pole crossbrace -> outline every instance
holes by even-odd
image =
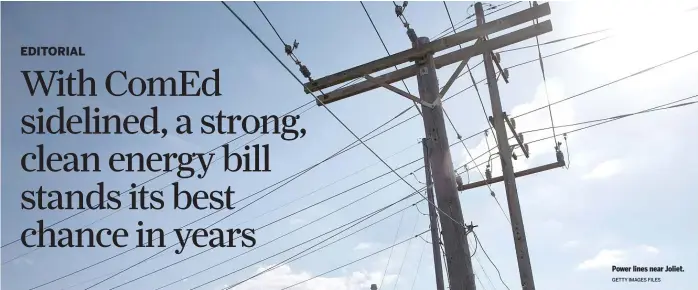
[[[521,177],[538,173],[545,171],[563,167],[566,165],[564,159],[563,161],[559,161],[528,169],[516,172],[514,177]],[[464,191],[488,185],[504,181],[504,176],[500,176],[462,185],[458,187],[458,191]]]
[[[368,75],[364,76],[364,78],[368,81],[378,85],[387,89],[415,102],[420,103],[420,104],[429,108],[434,108],[434,104],[426,102],[417,97],[410,94],[391,85],[383,83],[377,81],[372,77]]]

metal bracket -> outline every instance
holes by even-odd
[[[391,85],[376,81],[376,79],[368,75],[365,75],[364,78],[368,81],[385,88],[406,98],[418,103],[422,104],[422,105],[432,109],[435,107],[433,103],[429,103],[424,101],[417,97],[410,94]]]
[[[508,117],[508,116],[505,111],[504,113],[503,111],[503,117],[509,128],[512,132],[519,146],[523,152],[526,158],[529,158],[528,146],[526,146],[523,142],[523,136],[517,133],[514,126]]]

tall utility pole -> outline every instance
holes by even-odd
[[[425,178],[427,197],[429,202],[428,206],[429,212],[431,237],[433,254],[436,282],[436,290],[445,290],[444,286],[440,246],[439,229],[437,219],[437,211],[435,206],[436,202],[434,196],[431,170],[429,162],[430,155],[427,140],[425,137],[422,141],[424,157]]]
[[[455,172],[452,161],[441,101],[437,102],[440,98],[438,79],[432,53],[427,53],[424,58],[415,62],[419,72],[417,76],[420,99],[429,104],[434,104],[433,108],[422,105],[422,114],[429,153],[429,159],[431,167],[435,191],[438,193],[436,199],[440,209],[447,214],[439,214],[441,229],[444,233],[451,233],[444,236],[443,242],[449,271],[461,274],[455,276],[451,275],[450,285],[451,289],[475,289],[475,285],[470,254],[463,215],[455,177]],[[417,49],[429,43],[429,38],[421,37],[413,40],[413,48]]]
[[[493,53],[490,51],[483,53],[485,70],[487,79],[492,109],[493,119],[492,121],[498,142],[498,149],[502,167],[504,183],[507,199],[516,252],[521,284],[523,290],[533,290],[535,289],[527,243],[522,216],[518,195],[512,158],[512,151],[508,141],[508,137],[505,125],[505,116],[502,108],[493,60]],[[475,4],[476,21],[478,27],[484,25],[485,21],[485,17],[482,3],[479,2]],[[486,36],[480,38],[480,41],[486,41]],[[527,148],[522,148],[527,154]]]
[[[550,14],[550,6],[545,3],[478,26],[431,42],[425,37],[418,37],[414,30],[410,28],[407,33],[412,43],[413,48],[315,80],[305,83],[307,93],[320,91],[357,78],[365,78],[365,81],[337,89],[328,93],[322,93],[317,102],[320,106],[344,99],[381,87],[422,105],[423,119],[428,148],[429,164],[432,169],[437,209],[441,222],[448,274],[451,279],[450,290],[475,290],[475,285],[465,225],[458,193],[459,187],[456,182],[444,118],[441,100],[461,72],[471,57],[480,54],[488,54],[497,49],[552,31],[551,21],[544,21],[485,41],[481,40],[488,35],[520,25]],[[396,82],[417,75],[420,96],[416,97],[391,85]],[[443,88],[439,88],[436,69],[458,62],[461,63]],[[408,62],[415,62],[414,66],[407,67],[373,78],[370,74]],[[473,45],[435,57],[435,53],[475,40]]]

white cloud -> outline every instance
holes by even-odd
[[[584,261],[580,265],[579,263],[578,269],[583,270],[596,269],[606,267],[610,267],[613,265],[619,264],[625,260],[627,255],[627,252],[623,250],[610,250],[604,249],[599,252],[594,258]]]
[[[354,250],[358,251],[361,250],[366,250],[372,248],[373,244],[365,242],[361,242],[363,243],[359,243],[356,247],[355,245]]]
[[[607,178],[617,174],[622,170],[622,162],[617,159],[613,159],[615,160],[610,160],[603,162],[599,164],[587,174],[583,176],[583,179],[598,179]]]
[[[279,289],[293,285],[297,283],[302,283],[292,288],[295,290],[325,290],[329,289],[338,290],[363,290],[370,289],[370,284],[379,284],[382,276],[382,272],[355,271],[340,277],[319,277],[306,282],[303,282],[315,276],[316,275],[307,272],[299,271],[293,271],[289,265],[282,265],[277,268],[233,288],[233,290],[260,290]],[[384,284],[388,284],[395,278],[387,275]],[[256,271],[259,273],[269,267],[261,267]]]
[[[625,263],[637,263],[645,261],[655,255],[659,254],[659,249],[655,247],[647,245],[642,245],[640,246],[631,248],[610,250],[606,249],[601,250],[596,256],[591,259],[584,261],[578,265],[578,269],[583,270],[588,270],[608,267]]]
[[[640,248],[641,250],[647,253],[653,254],[657,254],[659,253],[659,249],[656,248],[656,247],[645,245],[640,246]]]

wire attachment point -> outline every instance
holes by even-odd
[[[474,225],[472,221],[471,222],[468,226],[466,223],[466,235],[473,232],[474,230],[474,228],[478,227],[478,225]]]

